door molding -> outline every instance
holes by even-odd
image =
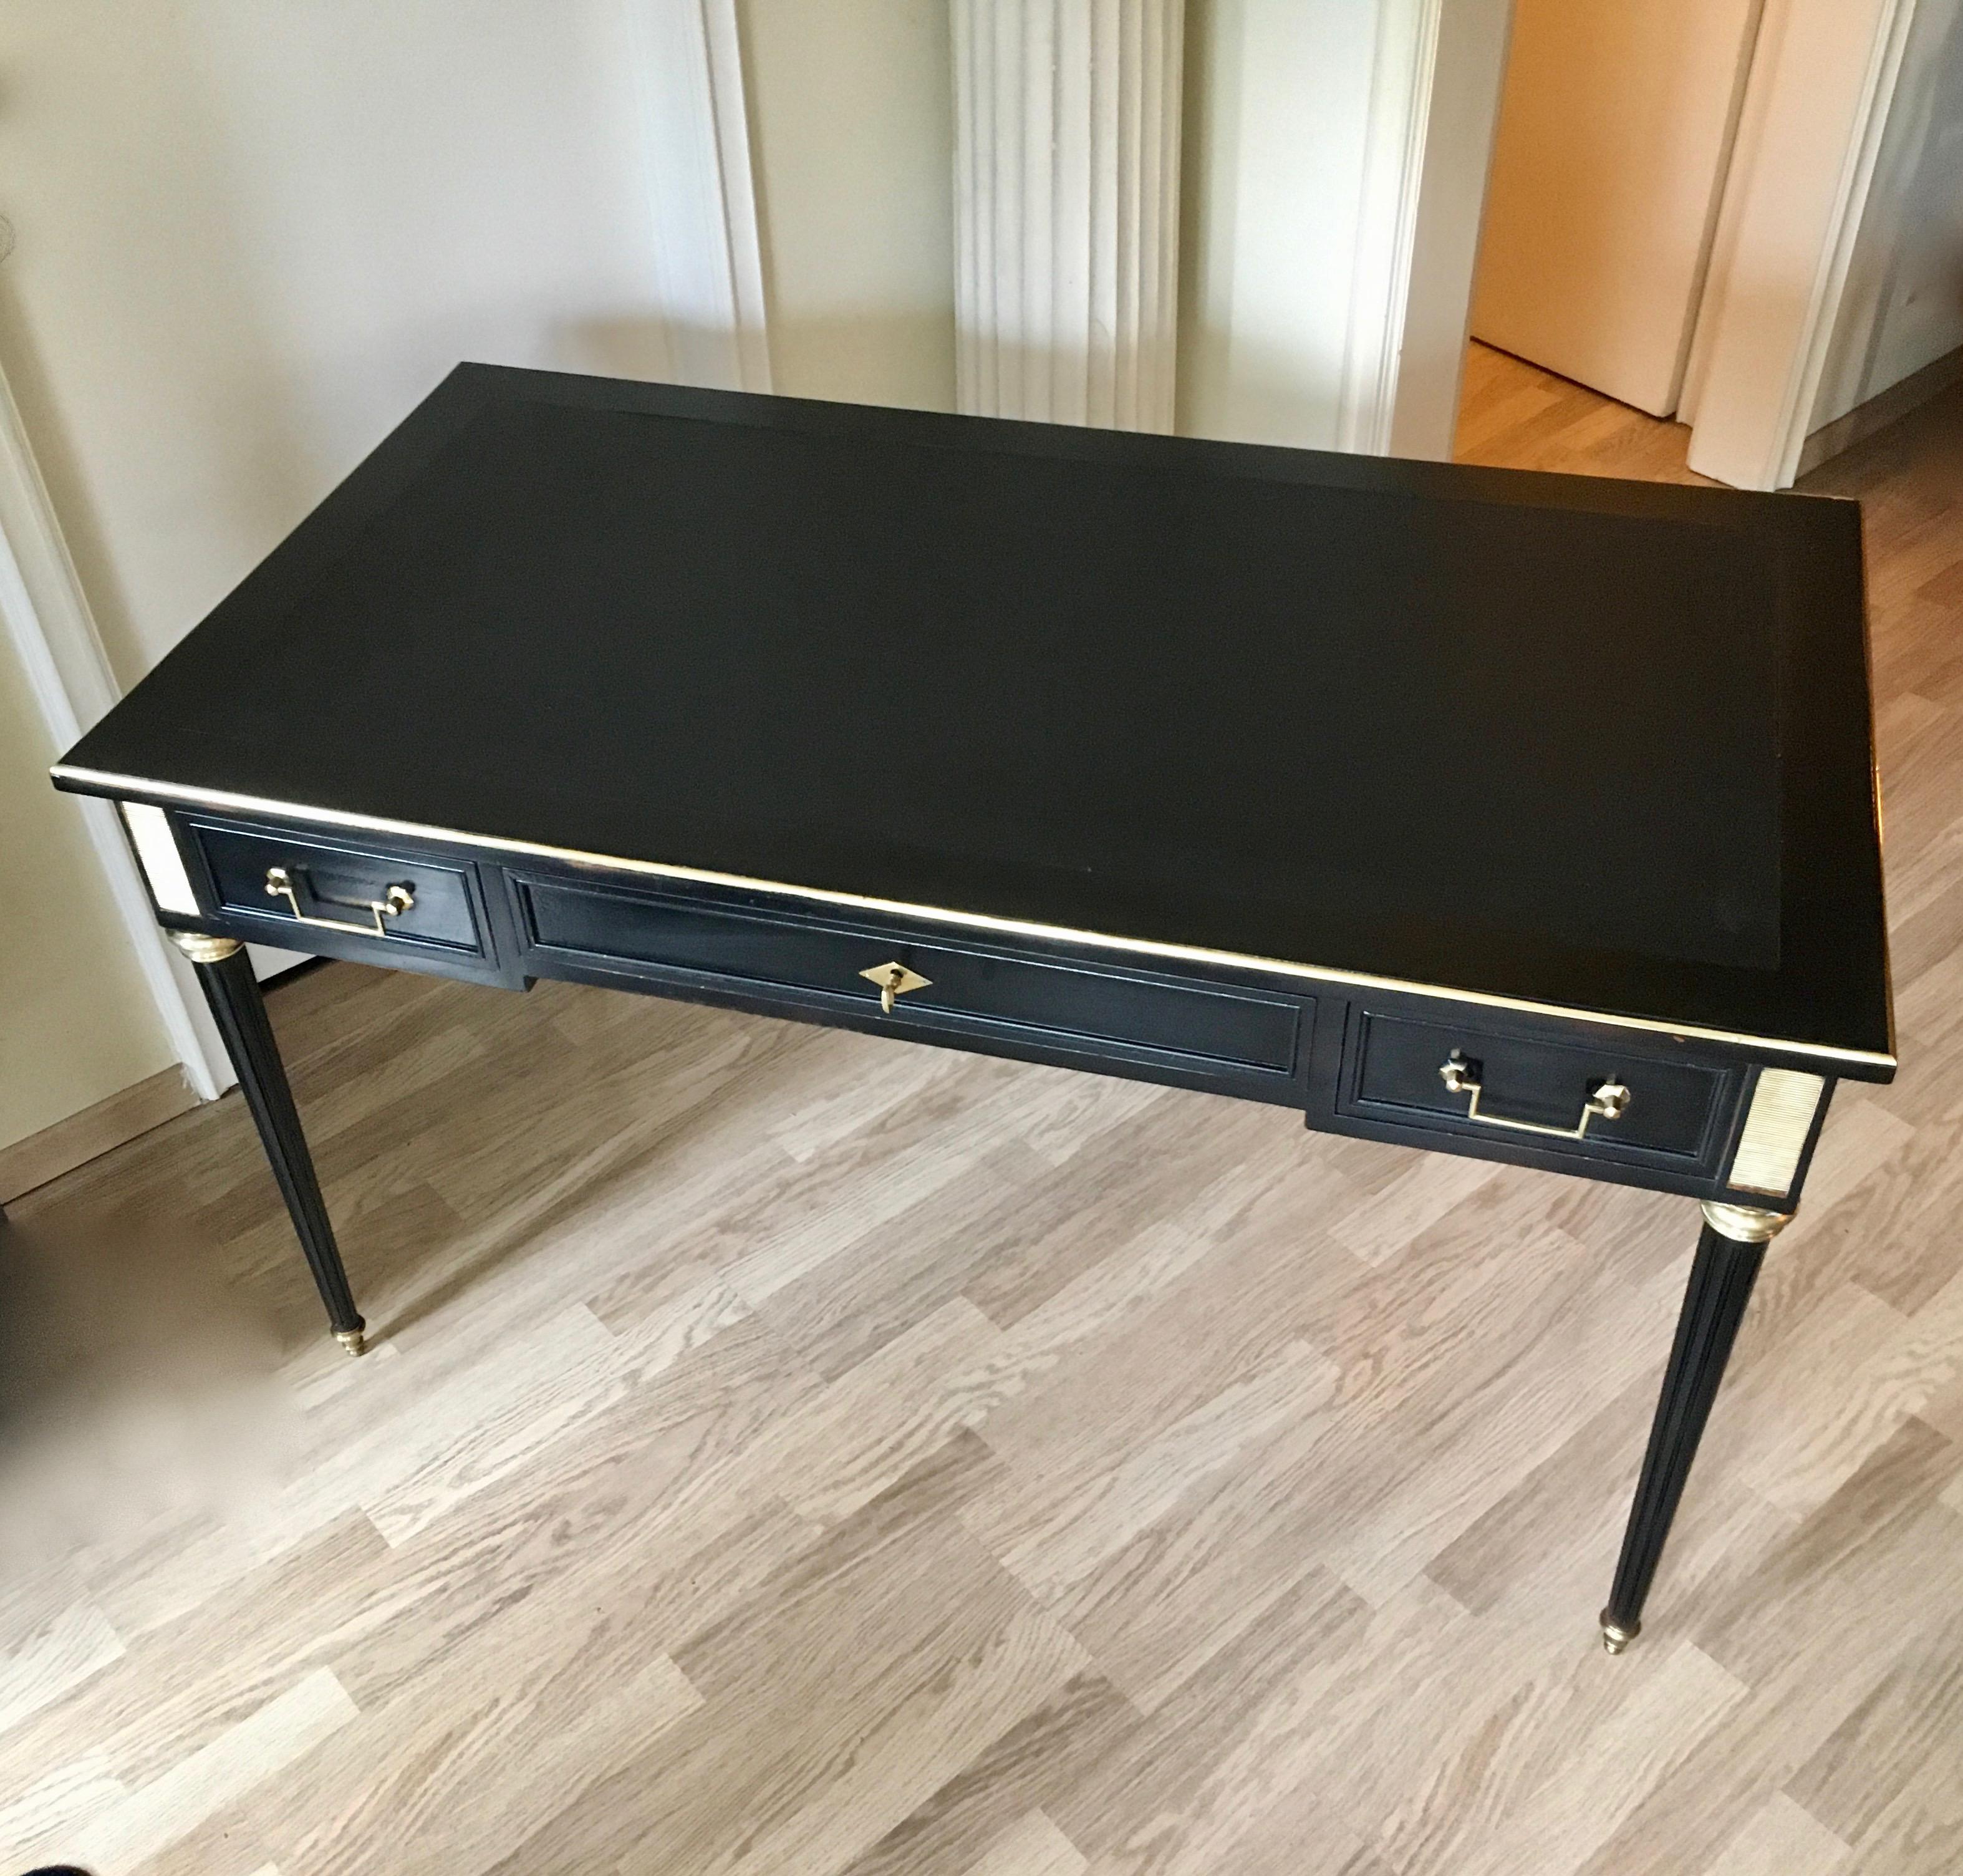
[[[1903,55],[1915,0],[1766,0],[1678,413],[1690,425],[1689,467],[1735,487],[1766,490],[1789,486],[1796,474]]]
[[[1444,0],[1382,0],[1379,8],[1357,238],[1353,260],[1351,302],[1338,410],[1337,446],[1347,451],[1379,454],[1388,453],[1407,319]]]
[[[1380,0],[1349,319],[1337,418],[1339,447],[1359,452],[1449,460],[1454,444],[1482,207],[1494,147],[1513,11],[1512,0]]]
[[[636,75],[646,130],[647,188],[654,238],[656,272],[672,372],[680,382],[766,393],[772,388],[764,283],[736,0],[640,0],[631,13],[639,53]]]
[[[30,691],[57,754],[66,751],[107,712],[120,694],[5,377],[0,372],[0,617],[25,670]],[[75,799],[156,1012],[193,1089],[202,1100],[214,1099],[235,1079],[189,969],[160,932],[149,896],[110,803]]]
[[[956,408],[962,412],[1163,432],[1174,428],[1184,6],[1174,0],[951,0],[956,110]]]

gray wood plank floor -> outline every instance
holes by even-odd
[[[563,986],[518,997],[331,964],[271,999],[376,1348],[359,1364],[334,1350],[238,1098],[187,1114],[18,1203],[4,1255],[0,1359],[0,1873],[56,1857],[147,1876],[597,1871],[860,1876],[1676,1875],[1952,1871],[1963,1858],[1963,395],[1952,395],[1815,476],[1868,505],[1904,1075],[1838,1102],[1801,1220],[1774,1246],[1638,1647],[1611,1660],[1593,1632],[1696,1227],[1688,1202],[1308,1135],[1283,1112]],[[1474,352],[1462,441],[1473,459],[1682,478],[1683,435],[1495,354]]]

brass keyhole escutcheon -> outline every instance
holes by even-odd
[[[891,1015],[897,997],[930,986],[930,981],[895,960],[861,970],[858,974],[879,986],[882,1012]]]

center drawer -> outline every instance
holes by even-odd
[[[891,1018],[905,1027],[972,1020],[1289,1074],[1295,1065],[1302,1005],[1295,1000],[1240,989],[1180,982],[1118,967],[1080,967],[911,935],[880,935],[799,915],[751,912],[659,894],[521,878],[514,880],[525,935],[536,951],[622,960],[807,993],[876,1013],[895,969],[902,974],[892,999]]]

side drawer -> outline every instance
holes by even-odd
[[[516,878],[521,929],[535,948],[594,958],[628,960],[752,984],[811,993],[876,1012],[881,1006],[881,980],[898,966],[910,980],[894,1000],[892,1018],[905,1027],[952,1018],[1206,1060],[1286,1076],[1296,1063],[1302,1003],[1254,990],[1183,983],[1123,969],[1081,967],[950,943],[938,936],[882,935],[793,915],[758,913],[664,896]]]
[[[307,838],[192,819],[184,823],[208,877],[218,912],[264,920],[269,924],[324,928],[347,937],[365,938],[395,948],[428,949],[482,957],[485,946],[467,872],[464,867]],[[267,931],[266,942],[285,942],[277,931]]]
[[[1443,1130],[1584,1158],[1630,1156],[1692,1168],[1714,1159],[1736,1098],[1739,1078],[1721,1069],[1622,1052],[1616,1045],[1557,1042],[1487,1029],[1371,1012],[1360,1007],[1354,1014],[1341,1082],[1341,1111],[1365,1118]]]

